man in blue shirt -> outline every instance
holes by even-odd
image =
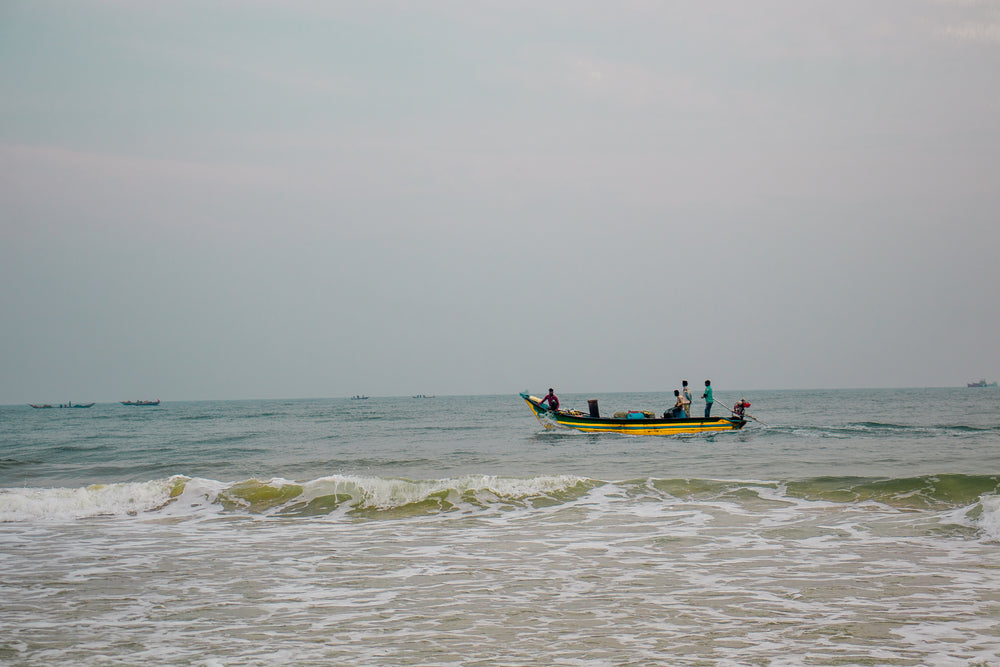
[[[714,401],[713,396],[713,391],[710,380],[705,380],[705,392],[702,397],[706,400],[705,414],[705,418],[709,418],[712,406]]]

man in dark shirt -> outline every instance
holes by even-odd
[[[559,409],[559,400],[554,393],[553,388],[549,388],[549,392],[547,396],[542,399],[539,403],[544,404],[548,401],[549,409],[554,411]]]

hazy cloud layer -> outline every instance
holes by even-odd
[[[942,386],[1000,374],[995,332],[1000,331],[1000,226],[1000,2],[900,2],[540,3],[7,2],[0,15],[0,402],[487,393],[556,387],[565,392],[671,390],[684,378],[735,388]]]

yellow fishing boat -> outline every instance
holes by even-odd
[[[600,416],[597,400],[589,401],[589,414],[573,410],[552,410],[541,404],[542,399],[522,392],[521,397],[529,406],[534,414],[545,428],[565,428],[588,432],[609,432],[642,435],[665,435],[736,430],[740,429],[746,424],[746,420],[737,416],[727,417],[691,418],[660,418],[649,412],[632,411],[609,418]]]

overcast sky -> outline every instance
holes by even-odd
[[[309,2],[7,1],[0,3],[0,403],[165,400],[539,392],[669,391],[683,378],[725,389],[952,386],[1000,372],[1000,0],[668,1]]]

